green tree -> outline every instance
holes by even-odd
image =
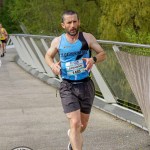
[[[19,24],[24,24],[27,29],[28,33],[35,34],[57,35],[63,32],[63,31],[60,25],[61,19],[61,15],[63,11],[68,9],[72,9],[78,12],[81,20],[81,30],[87,32],[94,34],[97,39],[113,40],[130,42],[141,43],[150,43],[150,25],[149,27],[150,21],[150,1],[148,0],[115,0],[58,0],[43,0],[42,2],[39,0],[23,0],[25,1],[17,0],[5,0],[6,5],[5,7],[6,9],[2,11],[4,15],[7,14],[7,17],[5,17],[5,24],[7,24],[13,33],[15,30],[10,28],[18,27],[20,30]]]
[[[12,4],[13,0],[3,0],[3,7],[0,8],[0,21],[6,29],[8,33],[13,33],[11,32],[16,33],[17,33],[21,31],[18,27],[19,24],[16,22],[11,20],[13,20],[13,19],[10,15],[10,11],[8,6]]]
[[[126,41],[140,43],[150,43],[150,1],[148,0],[131,0],[133,1],[127,0],[119,0],[121,1],[115,0],[98,0],[102,3],[101,7],[102,11],[102,15],[99,19],[99,24],[98,31],[100,36],[99,37],[103,39],[111,40]]]

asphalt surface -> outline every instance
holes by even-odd
[[[28,73],[18,66],[14,60],[14,58],[18,53],[13,49],[8,49],[6,54],[4,58],[0,58],[2,63],[0,69],[0,150],[11,150],[17,147],[22,147],[24,146],[34,150],[67,150],[68,141],[67,132],[69,127],[67,119],[62,109],[59,94],[56,98],[56,89],[34,77]],[[129,123],[121,120],[113,116],[93,107],[91,115],[87,129],[83,135],[84,137],[84,145],[83,150],[150,150],[150,138],[148,132]]]

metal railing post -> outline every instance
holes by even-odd
[[[15,35],[11,35],[10,37],[16,49],[19,56],[23,62],[27,63],[24,55],[23,54],[21,50],[20,44],[19,44],[18,40],[17,40]]]
[[[30,40],[33,45],[33,46],[35,49],[37,53],[44,68],[47,73],[50,77],[55,77],[55,75],[53,74],[51,70],[46,63],[44,57],[41,52],[39,48],[37,46],[35,42],[31,37]]]
[[[97,65],[93,65],[92,70],[92,72],[96,81],[96,84],[97,82],[99,89],[100,87],[100,90],[102,93],[106,102],[109,103],[116,103],[116,101],[113,95],[108,87],[101,74],[98,70],[96,66]]]
[[[45,72],[41,64],[37,58],[33,51],[24,37],[23,36],[23,40],[32,58],[38,71],[41,72]]]
[[[48,47],[45,41],[43,40],[45,39],[41,39],[41,41],[44,47],[46,52],[47,52],[48,48]],[[60,75],[58,76],[60,80],[62,80],[61,76]],[[57,62],[55,58],[54,59],[55,64]],[[53,73],[52,70],[51,72]]]
[[[29,53],[25,46],[20,38],[22,37],[17,37],[18,40],[20,44],[21,48],[23,52],[26,57],[27,61],[27,64],[31,66],[33,68],[35,68],[35,66],[30,54]]]

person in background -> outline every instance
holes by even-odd
[[[95,88],[90,76],[90,72],[92,68],[93,64],[101,62],[105,60],[106,55],[103,49],[98,43],[93,35],[89,33],[83,32],[79,32],[80,22],[77,12],[71,10],[67,10],[62,15],[62,21],[61,25],[65,32],[65,33],[58,37],[54,38],[49,49],[48,50],[45,56],[46,61],[55,75],[59,75],[60,74],[62,78],[62,82],[60,84],[60,95],[63,108],[66,115],[69,121],[70,128],[68,131],[68,135],[70,140],[68,146],[68,150],[82,150],[83,142],[82,132],[86,129],[88,122],[95,94]],[[54,58],[57,53],[59,53],[60,61],[55,63],[54,62]],[[97,53],[93,58],[91,55],[92,50]]]
[[[0,48],[2,52],[1,53],[1,57],[5,57],[4,56],[6,52],[6,45],[8,37],[8,34],[5,28],[3,28],[1,22],[0,24],[0,35],[1,47]]]

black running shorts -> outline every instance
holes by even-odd
[[[60,95],[63,108],[65,113],[69,113],[80,109],[81,112],[87,114],[89,114],[90,113],[94,98],[95,94],[95,89],[93,81],[89,78],[88,79],[88,80],[81,82],[74,82],[66,80],[63,80],[60,85]]]
[[[1,40],[2,43],[7,43],[7,40]]]

